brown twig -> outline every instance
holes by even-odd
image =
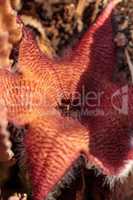
[[[83,0],[79,0],[78,5],[77,3],[76,14],[78,26],[78,31],[80,32],[82,30],[83,26],[82,18],[86,5],[87,7],[90,3],[90,1]]]
[[[96,0],[95,6],[91,19],[92,24],[96,19],[97,15],[99,11],[99,6],[101,2],[101,0]]]

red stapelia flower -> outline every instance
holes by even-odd
[[[29,171],[33,188],[33,196],[34,200],[41,200],[47,197],[48,194],[61,179],[81,154],[90,162],[108,176],[118,178],[124,177],[132,167],[133,149],[132,129],[133,123],[132,119],[133,115],[133,103],[132,85],[125,85],[121,83],[115,83],[112,78],[113,71],[116,65],[115,52],[115,48],[113,40],[111,17],[113,9],[120,0],[112,0],[98,18],[96,23],[92,24],[78,44],[73,49],[70,55],[59,60],[52,60],[42,53],[37,45],[34,35],[29,29],[24,28],[23,34],[23,38],[20,45],[19,53],[18,66],[19,72],[13,73],[0,68],[0,102],[7,110],[7,114],[8,120],[18,125],[29,124],[29,128],[24,141],[27,154]],[[62,101],[65,104],[70,115],[62,115]]]

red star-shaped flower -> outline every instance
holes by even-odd
[[[112,0],[97,20],[89,29],[85,34],[79,43],[72,51],[69,57],[61,59],[57,61],[49,59],[42,53],[38,47],[34,37],[29,30],[24,29],[24,36],[20,44],[18,66],[20,73],[13,73],[0,69],[0,86],[1,90],[0,101],[3,106],[6,107],[9,121],[18,124],[29,124],[29,128],[24,140],[28,159],[28,164],[32,182],[33,190],[33,196],[35,200],[41,200],[46,196],[69,169],[73,162],[82,154],[89,161],[109,176],[120,177],[124,175],[132,164],[133,155],[132,150],[133,146],[131,130],[133,125],[132,118],[133,114],[132,107],[132,86],[125,86],[121,83],[116,83],[112,81],[112,76],[115,65],[115,50],[113,42],[112,31],[111,16],[112,10],[120,0]],[[62,114],[65,109],[66,115]]]

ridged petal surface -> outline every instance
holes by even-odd
[[[26,146],[28,157],[30,170],[32,177],[33,193],[34,199],[38,200],[42,199],[47,196],[48,193],[54,186],[63,176],[69,169],[72,164],[78,157],[81,153],[87,155],[89,142],[88,135],[88,130],[82,126],[79,122],[68,118],[63,118],[60,114],[53,110],[53,112],[46,114],[46,111],[41,118],[38,118],[33,122],[25,139]],[[38,126],[35,125],[38,124]]]
[[[132,142],[131,131],[133,124],[132,118],[133,114],[132,106],[133,99],[132,86],[113,83],[112,79],[112,75],[115,64],[115,51],[113,41],[111,18],[112,10],[120,0],[112,0],[107,7],[99,17],[95,24],[93,24],[85,34],[77,46],[74,48],[69,57],[64,58],[59,61],[52,60],[46,57],[38,48],[34,35],[25,27],[23,31],[23,38],[20,44],[18,66],[19,72],[13,73],[0,69],[0,103],[6,108],[8,120],[18,124],[29,124],[29,129],[25,139],[25,145],[28,157],[28,165],[33,187],[33,198],[36,200],[42,200],[53,189],[55,185],[63,176],[81,153],[97,167],[102,169],[105,174],[110,175],[119,176],[120,172],[125,169],[125,165],[132,157]],[[70,100],[78,94],[82,100],[79,106],[80,115],[78,119],[61,115],[56,109],[63,98]],[[96,115],[99,109],[101,112]],[[86,108],[87,113],[83,112]]]

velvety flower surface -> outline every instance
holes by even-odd
[[[29,170],[33,188],[33,199],[38,200],[46,198],[48,194],[61,179],[78,157],[83,154],[86,160],[90,162],[108,176],[112,176],[117,178],[122,177],[128,172],[132,165],[133,154],[132,150],[133,146],[132,138],[133,112],[132,108],[133,102],[132,86],[114,82],[112,78],[114,69],[116,64],[111,20],[112,10],[120,0],[112,0],[101,14],[95,23],[87,31],[79,43],[73,49],[69,56],[56,60],[51,60],[41,52],[37,45],[34,35],[29,29],[24,28],[23,35],[19,51],[19,58],[17,66],[20,71],[12,73],[3,69],[0,70],[0,86],[1,90],[0,97],[0,103],[6,108],[8,120],[16,124],[21,125],[28,124],[29,128],[24,140],[27,154]]]

